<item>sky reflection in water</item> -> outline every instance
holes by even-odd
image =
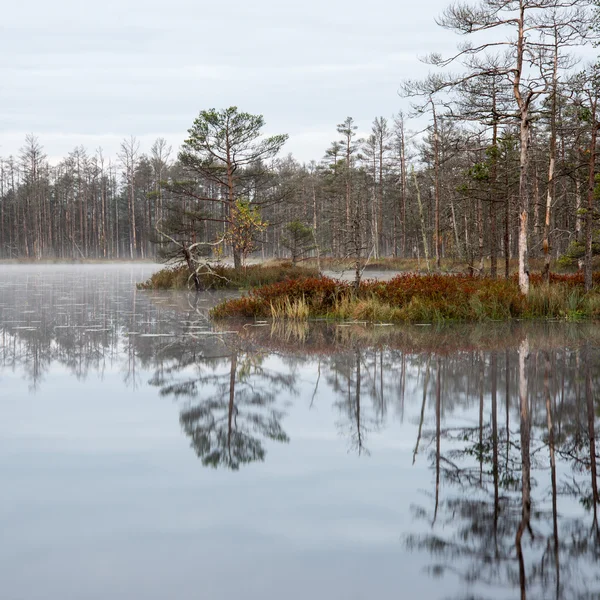
[[[155,294],[135,291],[135,285],[156,267],[122,265],[77,267],[0,267],[0,471],[4,492],[0,497],[0,575],[3,599],[72,598],[357,598],[598,598],[600,593],[595,444],[600,383],[600,326],[589,324],[527,324],[404,328],[321,325],[226,324],[212,327],[205,316],[218,295]]]

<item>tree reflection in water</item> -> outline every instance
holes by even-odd
[[[503,587],[515,588],[522,598],[600,598],[597,562],[600,557],[600,539],[597,518],[598,495],[596,466],[594,389],[598,389],[598,351],[587,344],[576,350],[531,349],[526,335],[518,346],[516,380],[512,379],[510,365],[515,363],[508,350],[503,358],[497,351],[479,356],[479,367],[485,370],[485,378],[480,378],[476,397],[481,401],[478,425],[468,427],[439,427],[440,399],[442,408],[453,402],[449,395],[438,391],[446,389],[437,358],[434,415],[435,429],[422,434],[426,442],[433,445],[429,458],[435,481],[432,505],[412,506],[415,517],[430,523],[430,532],[405,536],[408,549],[428,552],[435,558],[428,571],[437,577],[453,573],[464,581],[466,587],[478,589],[477,594],[457,596],[461,598],[485,598],[480,589]],[[503,427],[499,424],[498,381],[504,377],[508,400],[513,392],[519,399],[519,433],[511,432],[508,409]],[[557,377],[553,367],[559,361],[572,362],[575,357],[582,386],[574,386]],[[589,520],[570,516],[574,511],[567,496],[574,497],[591,512]],[[560,496],[565,497],[564,516],[559,513]],[[579,419],[577,407],[585,407],[585,419]],[[483,389],[486,381],[490,389]]]
[[[222,466],[236,471],[242,465],[256,461],[263,461],[265,457],[264,440],[288,443],[289,439],[280,422],[285,413],[276,407],[276,400],[282,391],[293,392],[295,384],[293,374],[283,374],[269,369],[264,365],[265,355],[258,351],[248,348],[235,336],[222,337],[224,355],[204,359],[196,364],[192,375],[186,369],[179,373],[172,367],[169,382],[162,382],[160,393],[165,396],[186,397],[190,404],[180,413],[180,420],[183,430],[191,439],[191,444],[205,466],[217,467]]]
[[[360,455],[369,455],[369,451],[366,445],[368,434],[378,428],[384,413],[382,409],[384,395],[382,383],[380,392],[376,386],[377,360],[377,350],[363,348],[358,344],[354,344],[352,351],[335,355],[328,362],[328,372],[327,380],[339,399],[334,402],[340,412],[342,419],[338,422],[338,426],[343,436],[349,439],[349,450]],[[370,410],[364,405],[365,397],[374,400]]]

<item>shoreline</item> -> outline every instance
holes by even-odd
[[[25,266],[42,265],[89,265],[132,264],[154,264],[158,266],[163,264],[150,259],[49,259],[0,259],[0,265],[21,265]]]

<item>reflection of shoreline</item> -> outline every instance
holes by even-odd
[[[526,337],[533,350],[575,348],[589,343],[600,346],[600,325],[591,323],[533,322],[470,324],[383,326],[346,322],[304,322],[282,321],[266,322],[257,327],[253,323],[229,321],[214,324],[215,330],[235,331],[244,339],[263,347],[292,353],[325,354],[339,351],[357,344],[367,347],[385,347],[410,353],[427,352],[443,356],[461,352],[488,351],[517,348]]]

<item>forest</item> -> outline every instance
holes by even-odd
[[[437,20],[438,26],[454,31],[461,40],[453,57],[432,53],[422,58],[431,72],[421,80],[399,80],[399,93],[410,108],[390,116],[375,116],[369,131],[363,133],[350,116],[331,126],[331,144],[314,160],[302,164],[285,151],[286,135],[264,136],[265,118],[239,111],[236,107],[201,110],[178,152],[160,137],[145,153],[134,136],[126,137],[117,157],[79,146],[54,165],[47,159],[42,142],[34,135],[27,136],[17,156],[0,157],[0,259],[136,259],[169,258],[180,252],[198,256],[233,256],[236,267],[252,252],[262,257],[324,257],[379,260],[384,257],[415,258],[423,269],[439,270],[444,260],[468,263],[471,273],[508,277],[511,261],[518,261],[520,291],[528,292],[531,258],[546,277],[552,261],[584,269],[587,289],[592,285],[592,256],[600,250],[598,231],[598,130],[600,126],[600,66],[592,62],[598,29],[597,6],[582,0],[481,0],[475,4],[451,4]]]

